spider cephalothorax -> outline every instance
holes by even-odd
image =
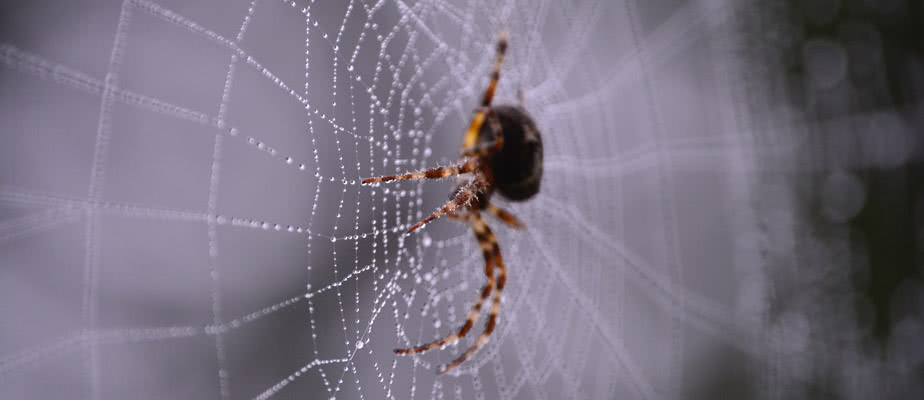
[[[501,304],[502,294],[506,281],[506,270],[496,238],[481,216],[481,211],[486,211],[513,227],[521,230],[525,226],[513,215],[491,204],[490,200],[495,191],[511,201],[524,201],[538,193],[541,184],[543,152],[541,136],[532,117],[524,109],[521,96],[520,105],[491,105],[498,81],[507,44],[506,34],[502,34],[497,45],[497,54],[490,83],[483,96],[482,103],[476,111],[463,143],[460,162],[453,166],[436,168],[404,175],[365,179],[364,184],[397,180],[420,179],[436,179],[470,173],[471,178],[463,182],[451,193],[449,202],[430,216],[410,228],[409,232],[413,232],[427,223],[444,215],[466,222],[471,226],[483,252],[487,282],[465,323],[457,333],[431,343],[408,349],[395,349],[398,354],[420,353],[456,342],[469,332],[480,314],[484,301],[494,292],[489,319],[483,332],[472,347],[439,372],[443,374],[459,366],[486,343],[496,326]],[[499,270],[499,276],[495,277],[495,269]]]

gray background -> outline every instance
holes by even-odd
[[[769,5],[743,1],[416,2],[138,1],[4,3],[0,40],[0,398],[716,398],[913,398],[922,391],[924,304],[922,293],[921,107],[924,89],[920,43],[922,7],[911,2],[809,1]],[[451,163],[489,73],[497,33],[506,28],[512,37],[496,102],[514,102],[520,88],[544,135],[546,159],[542,193],[527,203],[500,203],[525,221],[529,229],[515,232],[493,221],[510,272],[500,323],[490,343],[452,375],[438,378],[434,371],[466,348],[471,340],[417,357],[396,357],[390,349],[427,342],[460,326],[483,281],[481,255],[468,229],[444,219],[411,236],[400,232],[442,204],[454,181],[361,186],[360,179]]]

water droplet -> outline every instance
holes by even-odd
[[[360,340],[361,341],[357,341],[355,345],[356,349],[362,349],[364,346],[364,342]]]
[[[425,234],[422,240],[422,245],[425,247],[430,247],[431,243],[432,245],[432,240],[430,236],[427,234]]]

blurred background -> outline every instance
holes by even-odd
[[[914,399],[924,393],[924,65],[924,5],[917,1],[813,0],[773,2],[718,0],[433,1],[68,1],[4,2],[0,14],[0,363],[0,399],[89,398],[325,398],[649,399],[751,398]],[[362,179],[452,163],[489,75],[497,36],[508,30],[510,45],[495,103],[516,103],[519,90],[543,134],[545,166],[541,193],[526,203],[496,202],[527,223],[521,232],[490,219],[510,271],[500,321],[489,343],[451,375],[437,376],[436,370],[472,345],[474,338],[417,356],[395,356],[391,349],[430,342],[461,326],[484,281],[482,256],[470,229],[452,220],[440,220],[409,236],[402,232],[445,202],[455,180],[359,185]]]

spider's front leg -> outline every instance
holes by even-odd
[[[411,233],[430,222],[444,215],[454,213],[458,210],[464,209],[470,207],[473,202],[476,201],[488,186],[484,177],[477,173],[475,179],[459,188],[454,197],[447,202],[443,207],[435,212],[430,216],[421,221],[409,229],[408,233]]]
[[[399,180],[432,179],[439,179],[462,174],[475,172],[478,168],[478,164],[476,160],[468,160],[460,165],[449,167],[439,167],[427,170],[415,172],[403,175],[390,176],[375,178],[369,178],[362,181],[362,184],[366,184]]]

